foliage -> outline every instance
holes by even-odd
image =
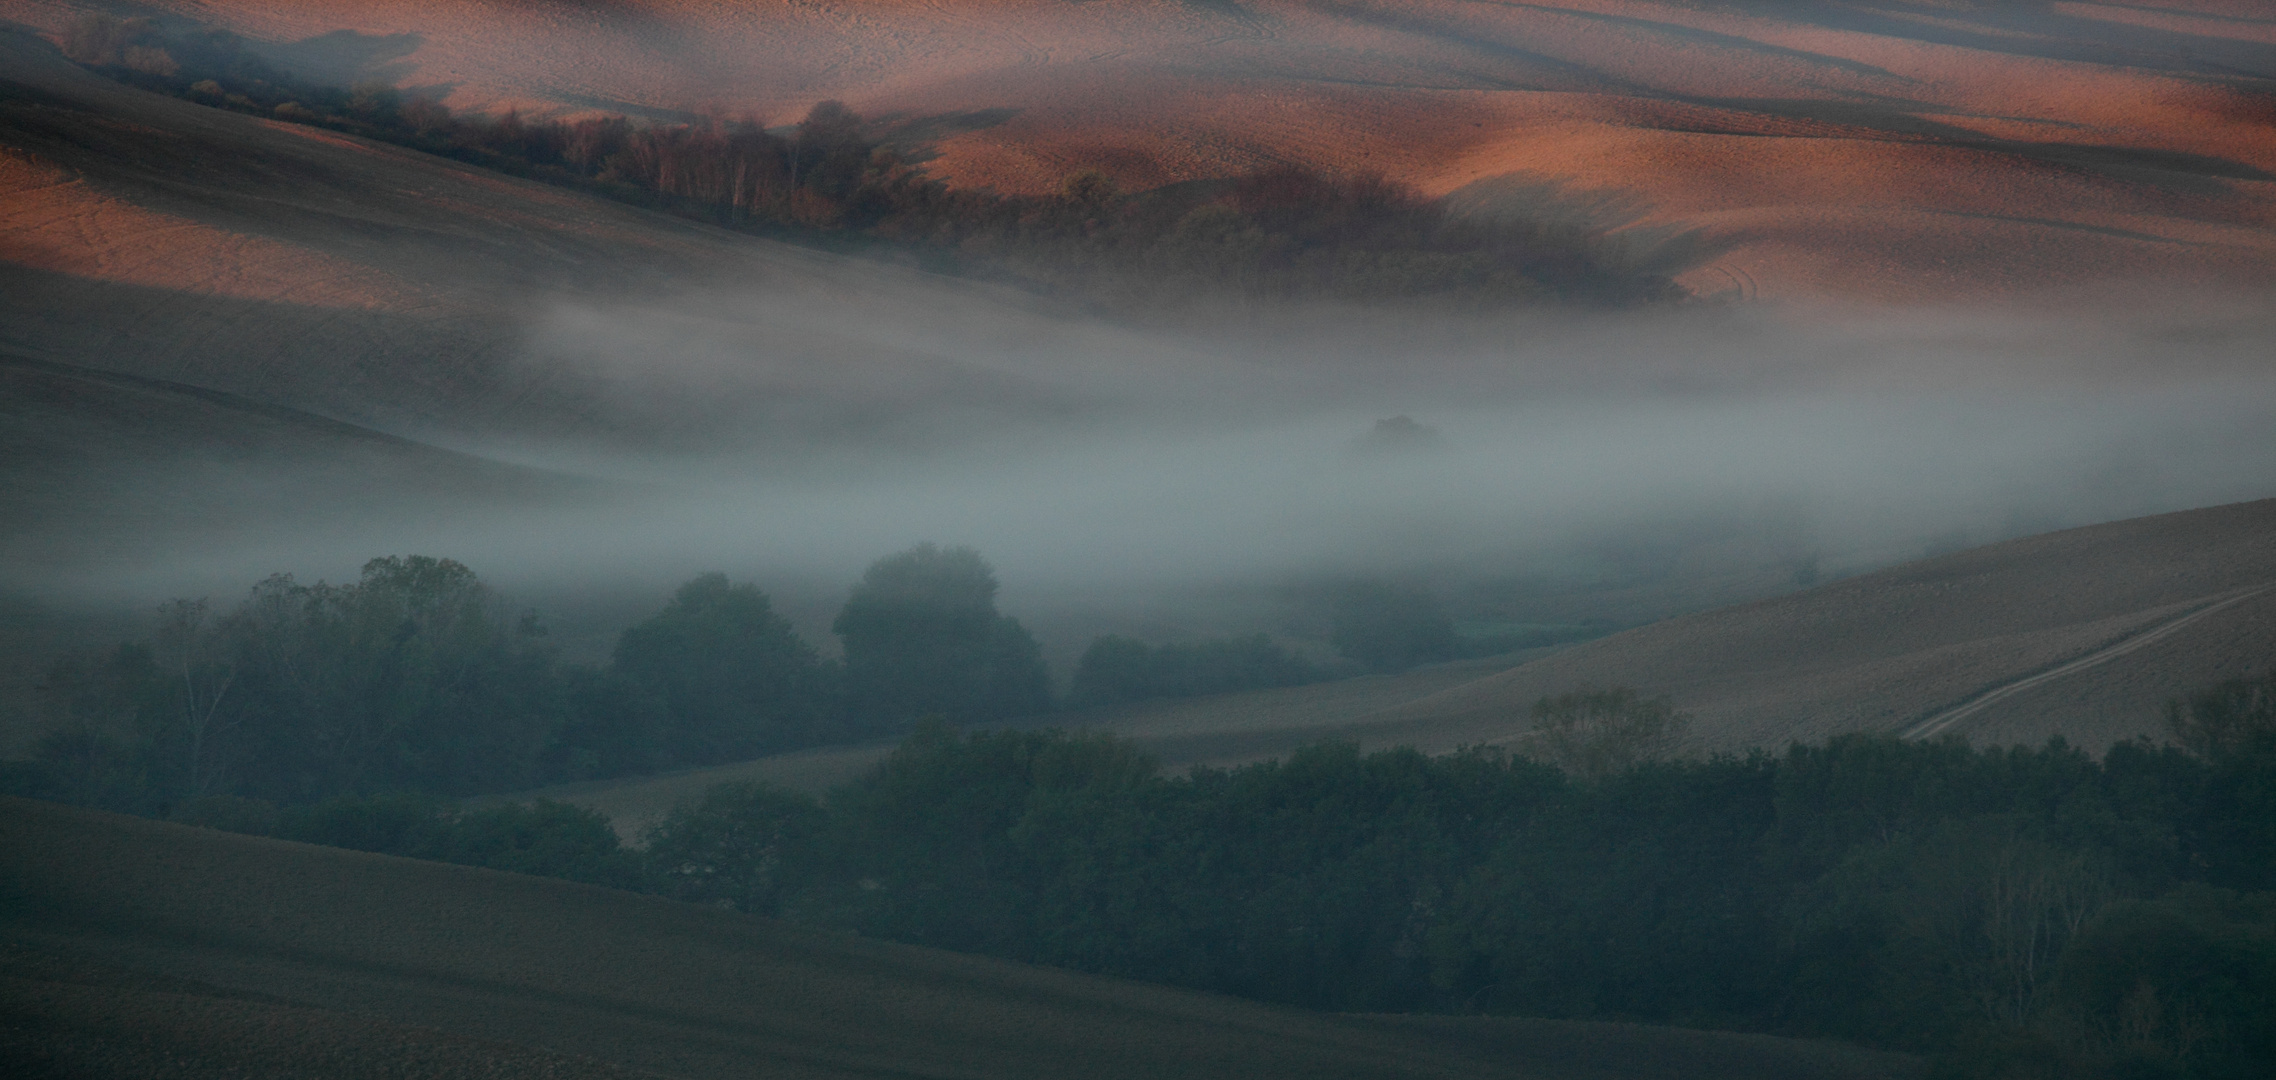
[[[2209,757],[2143,743],[2119,744],[2099,760],[2064,744],[1986,749],[1860,735],[1743,758],[1598,761],[1575,772],[1487,748],[1436,757],[1328,742],[1261,764],[1168,777],[1136,746],[1103,734],[1000,730],[963,735],[928,719],[875,769],[819,801],[750,784],[724,785],[673,813],[630,853],[598,814],[552,803],[469,808],[420,792],[342,796],[284,806],[225,792],[176,801],[170,813],[182,822],[623,887],[907,941],[1327,1009],[1485,1012],[1682,1024],[1846,1039],[1937,1054],[1935,1075],[1953,1077],[2260,1076],[2276,1050],[2276,892],[2237,887],[2267,872],[2263,802],[2276,764],[2231,742],[2201,742]],[[57,687],[84,725],[50,745],[87,768],[41,775],[96,790],[165,759],[104,734],[180,717],[179,662],[131,645],[81,662]],[[919,548],[856,588],[883,611],[992,612],[994,577],[976,557]],[[440,627],[466,608],[467,582],[441,565],[397,560],[357,587],[395,587],[386,603]],[[1568,703],[1577,712],[1667,714],[1624,691],[1591,691]]]
[[[1315,665],[1277,645],[1262,633],[1245,638],[1215,639],[1155,646],[1113,634],[1096,638],[1077,663],[1069,694],[1071,704],[1087,706],[1161,698],[1187,697],[1306,684],[1327,677]]]
[[[993,602],[998,585],[992,568],[970,547],[939,548],[927,543],[875,562],[867,570],[832,625],[844,644],[844,668],[850,714],[861,731],[905,731],[915,720],[930,716],[958,723],[982,722],[1047,712],[1051,705],[1048,680],[1037,644],[1017,620],[998,613]]]
[[[637,123],[619,115],[562,120],[456,116],[441,102],[378,84],[347,88],[306,83],[269,67],[226,32],[165,35],[146,20],[89,15],[64,34],[65,55],[127,82],[220,108],[341,130],[498,170],[787,239],[854,248],[882,245],[913,254],[929,269],[1003,280],[1133,309],[1169,302],[1432,298],[1458,304],[1504,305],[1560,298],[1616,303],[1662,301],[1681,295],[1667,279],[1625,269],[1604,237],[1587,229],[1458,217],[1410,188],[1374,175],[1334,176],[1288,165],[1128,195],[1096,171],[1078,171],[1050,196],[1011,196],[953,189],[922,174],[841,102],[823,101],[788,131],[770,130],[754,118],[707,117],[678,124]]]
[[[2145,1062],[2178,1076],[2246,1075],[2239,1062],[2262,1062],[2276,918],[2269,894],[2216,891],[2190,881],[2220,867],[2201,859],[2214,764],[2167,749],[2123,745],[2099,762],[2064,745],[1989,750],[1863,736],[1742,759],[1640,762],[1587,777],[1489,750],[1431,759],[1407,750],[1362,754],[1348,743],[1306,747],[1284,761],[1166,778],[1137,750],[1106,736],[1035,732],[955,733],[926,724],[876,770],[816,804],[791,796],[738,789],[662,828],[653,843],[718,852],[761,850],[763,889],[696,894],[879,936],[1331,1009],[1476,1011],[1677,1023],[1845,1038],[1943,1054],[1940,1073],[1956,1076],[2121,1076]],[[705,880],[735,881],[731,856],[702,859]],[[702,840],[741,820],[763,843]]]
[[[1367,581],[1348,585],[1335,595],[1330,639],[1339,654],[1377,671],[1397,671],[1422,663],[1452,659],[1456,652],[1456,639],[1452,623],[1428,589],[1420,585]]]
[[[1666,697],[1646,699],[1628,688],[1596,689],[1591,688],[1543,698],[1533,706],[1530,751],[1570,773],[1592,777],[1630,770],[1641,764],[1671,756],[1688,730],[1689,716],[1675,711]]]
[[[237,607],[217,615],[204,599],[162,605],[151,639],[61,661],[41,683],[52,727],[34,746],[33,760],[0,770],[8,792],[153,816],[234,815],[232,799],[288,807],[387,793],[459,796],[734,760],[857,737],[931,711],[978,720],[1043,711],[1051,703],[1036,646],[1017,622],[993,611],[993,574],[972,552],[926,550],[918,562],[886,560],[848,606],[849,654],[873,685],[859,701],[873,711],[849,716],[835,664],[822,662],[757,588],[706,573],[682,585],[660,612],[621,633],[607,667],[559,663],[534,615],[509,616],[501,600],[462,563],[424,556],[371,559],[356,583],[303,585],[286,574],[262,580]]]
[[[798,638],[787,621],[773,611],[767,596],[752,585],[732,585],[723,574],[709,573],[682,585],[664,611],[621,633],[612,657],[616,674],[661,702],[664,725],[657,737],[674,763],[706,764],[750,758],[779,749],[829,740],[832,704],[828,674],[813,649]]]
[[[772,915],[781,913],[783,898],[804,882],[785,879],[791,868],[803,869],[815,863],[823,818],[821,808],[811,799],[750,783],[726,783],[711,788],[697,804],[677,807],[647,838],[645,856],[654,890],[674,899]]]
[[[2086,929],[2062,959],[2057,984],[2061,1007],[2092,1048],[2112,1058],[2157,1070],[2209,1077],[2264,1076],[2276,1053],[2276,937],[2276,893],[2243,894],[2194,884],[2162,898],[2122,902]]]

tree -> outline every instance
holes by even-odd
[[[1016,620],[998,613],[993,600],[999,586],[991,567],[971,547],[940,548],[927,543],[871,564],[832,626],[844,642],[844,672],[848,702],[855,725],[870,731],[900,731],[920,717],[935,716],[952,723],[974,723],[1045,712],[1051,707],[1048,680],[1036,642]]]
[[[2276,752],[2276,671],[2258,678],[2230,680],[2167,705],[2166,725],[2177,741],[2190,752],[2209,759],[2229,759],[2247,754]]]
[[[531,617],[511,625],[499,601],[469,568],[453,560],[411,555],[370,560],[357,584],[303,586],[287,575],[271,576],[224,623],[234,651],[236,705],[243,710],[244,793],[290,804],[341,793],[396,789],[459,793],[524,785],[535,780],[538,759],[560,712],[551,654],[538,640],[544,632]]]
[[[170,712],[179,741],[184,773],[183,796],[194,799],[217,792],[232,748],[225,744],[236,726],[237,713],[222,711],[237,670],[227,655],[224,638],[209,616],[207,601],[179,599],[162,606],[154,644],[157,663],[174,692]]]
[[[1595,689],[1591,688],[1540,699],[1532,708],[1533,727],[1529,751],[1572,774],[1591,777],[1604,776],[1671,755],[1689,726],[1689,715],[1675,712],[1666,697],[1644,699],[1631,688]]]
[[[1330,640],[1339,654],[1379,671],[1399,671],[1419,663],[1452,659],[1456,642],[1452,624],[1427,589],[1419,585],[1368,581],[1349,585],[1336,596]]]
[[[1153,647],[1115,634],[1097,637],[1078,662],[1069,693],[1070,700],[1083,706],[1168,697],[1184,697],[1297,685],[1317,681],[1322,675],[1311,663],[1273,643],[1262,633],[1243,638],[1211,639]]]
[[[666,720],[661,740],[674,761],[693,764],[737,760],[817,740],[825,726],[828,698],[825,672],[816,653],[772,607],[766,594],[750,584],[735,585],[721,573],[706,573],[681,586],[663,611],[622,633],[612,654],[617,673],[662,702]]]

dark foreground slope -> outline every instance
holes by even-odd
[[[1817,1043],[1631,1026],[1495,1019],[1323,1015],[807,930],[770,920],[553,881],[286,843],[9,799],[0,817],[0,1047],[14,1075],[224,1075],[234,1068],[271,1075],[714,1076],[1464,1077],[1911,1076],[1911,1060]]]

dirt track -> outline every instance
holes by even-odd
[[[2275,589],[2276,585],[2261,585],[2209,600],[2177,618],[2158,624],[2090,654],[2048,670],[2003,685],[1985,693],[1968,703],[1941,713],[1904,730],[1901,734],[1906,739],[1919,740],[1954,731],[1971,717],[2007,698],[2111,662],[2184,631],[2192,624],[2240,604],[2254,600]]]

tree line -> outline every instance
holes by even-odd
[[[828,659],[798,635],[761,589],[714,572],[686,581],[654,615],[620,632],[605,664],[562,662],[535,613],[514,611],[465,564],[428,555],[371,559],[353,584],[305,584],[281,573],[257,583],[234,609],[219,610],[202,598],[163,604],[150,637],[55,664],[39,686],[51,727],[27,762],[0,764],[9,791],[157,816],[186,801],[226,794],[287,807],[390,792],[461,796],[744,760],[784,750],[894,736],[921,719],[975,726],[1044,715],[1059,708],[1284,686],[1362,669],[1356,661],[1318,666],[1261,635],[1160,645],[1103,636],[1084,654],[1067,697],[1055,694],[1037,642],[1018,620],[997,610],[995,570],[973,549],[923,544],[874,562],[852,587],[832,626],[842,655]],[[1391,637],[1416,617],[1407,607],[1340,606],[1338,627],[1384,622]],[[1369,655],[1395,668],[1417,657]]]
[[[1373,175],[1332,175],[1294,165],[1267,166],[1242,175],[1125,194],[1099,172],[1077,172],[1052,196],[1013,196],[954,188],[928,177],[841,103],[826,100],[789,128],[772,130],[755,118],[707,116],[676,123],[641,122],[617,115],[568,120],[456,115],[439,101],[376,84],[346,88],[311,83],[279,72],[226,31],[164,32],[150,21],[90,15],[72,25],[60,42],[67,57],[113,78],[215,107],[340,130],[489,168],[777,237],[852,249],[879,247],[912,254],[930,270],[1002,280],[1124,309],[1195,300],[1416,300],[1489,305],[1556,300],[1608,303],[1658,302],[1682,295],[1669,280],[1623,266],[1616,242],[1587,228],[1460,217],[1405,185]]]
[[[2214,688],[2174,708],[2176,746],[2124,742],[2098,759],[2063,744],[1989,749],[1861,735],[1738,758],[1604,762],[1584,772],[1484,748],[1436,758],[1327,742],[1264,764],[1167,776],[1138,748],[1107,735],[919,726],[882,765],[819,800],[751,784],[719,785],[625,850],[598,814],[550,803],[464,811],[416,798],[341,799],[285,813],[240,800],[208,800],[191,808],[207,825],[560,876],[911,942],[1325,1009],[1507,1014],[1663,1023],[1842,1039],[1930,1054],[1936,1077],[2261,1077],[2276,1052],[2276,675]],[[1661,706],[1615,689],[1540,703],[1537,728],[1652,730]]]
[[[2172,745],[2121,743],[2099,759],[2063,745],[1988,749],[1867,737],[1706,761],[1675,758],[1688,719],[1665,702],[1619,688],[1580,689],[1538,701],[1516,753],[1478,748],[1439,758],[1324,743],[1262,765],[1168,776],[1134,745],[1101,735],[984,726],[1056,705],[1028,631],[996,608],[994,571],[971,549],[922,545],[876,561],[852,587],[834,625],[843,657],[824,661],[753,586],[702,574],[619,637],[606,664],[561,664],[536,618],[515,612],[462,564],[424,556],[373,559],[352,585],[265,579],[233,610],[172,601],[149,638],[60,664],[45,687],[67,722],[29,760],[0,767],[5,790],[252,833],[583,880],[926,944],[1328,1009],[1498,1013],[1631,1020],[1834,1037],[1931,1052],[1952,1076],[2249,1076],[2271,1059],[2276,1005],[2276,676],[2224,684],[2172,707]],[[820,799],[748,785],[724,785],[675,813],[631,851],[599,815],[559,804],[462,805],[450,796],[746,757],[777,748],[898,733],[908,736],[879,768]],[[1076,682],[1095,698],[1222,688],[1245,663],[1261,685],[1305,675],[1306,664],[1253,638],[1157,646],[1104,637]],[[1341,594],[1339,620],[1374,612],[1391,628],[1341,627],[1350,654],[1390,639],[1438,649],[1440,621],[1407,589],[1371,584]]]

